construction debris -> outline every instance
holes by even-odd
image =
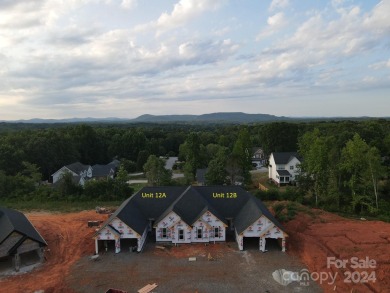
[[[155,248],[163,250],[165,250],[165,247],[163,246],[157,246],[156,244]]]
[[[99,225],[103,222],[101,221],[88,221],[88,227],[100,226]]]
[[[158,286],[155,282],[154,284],[149,284],[138,290],[138,293],[148,293],[150,292]]]
[[[103,214],[109,214],[113,212],[113,210],[108,208],[102,207],[97,206],[95,209],[96,213]]]
[[[208,261],[215,261],[216,259],[211,256],[211,253],[208,253]]]
[[[197,260],[196,257],[189,257],[189,261],[192,262]]]
[[[128,293],[128,291],[124,291],[116,289],[113,289],[111,288],[107,290],[106,293]]]
[[[97,254],[98,255],[94,255],[90,257],[90,260],[96,261],[99,260],[99,255]]]

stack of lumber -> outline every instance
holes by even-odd
[[[149,284],[142,288],[138,290],[138,293],[148,293],[150,292],[158,286],[155,282],[154,284]]]

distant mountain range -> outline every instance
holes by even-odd
[[[85,118],[50,119],[35,118],[27,120],[1,121],[0,122],[15,123],[74,123],[151,123],[216,123],[247,123],[264,122],[310,120],[355,120],[372,119],[369,117],[359,117],[355,118],[341,117],[329,117],[325,118],[321,117],[307,117],[295,118],[265,114],[250,114],[239,112],[221,112],[217,113],[214,113],[198,115],[155,115],[145,114],[133,119],[118,118],[114,117],[104,118],[93,118],[89,117]]]
[[[83,122],[92,123],[102,122],[125,123],[176,123],[180,122],[191,123],[241,123],[264,122],[270,121],[291,120],[291,118],[266,114],[250,114],[239,112],[222,112],[218,113],[214,113],[198,115],[155,115],[145,114],[133,119],[117,118],[113,117],[105,118],[93,118],[89,117],[85,118],[50,119],[35,118],[26,120],[3,121],[1,122],[20,123],[79,123]]]
[[[131,120],[131,122],[152,122],[156,123],[165,122],[193,122],[222,123],[241,123],[262,122],[269,121],[288,120],[292,118],[276,116],[267,114],[250,114],[239,112],[221,112],[219,113],[214,113],[198,115],[152,115],[148,114],[142,115],[136,118]]]

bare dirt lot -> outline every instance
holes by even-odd
[[[0,280],[0,292],[33,292],[39,290],[44,290],[44,292],[73,292],[65,282],[65,278],[68,274],[71,266],[84,255],[91,255],[94,250],[94,243],[91,238],[95,230],[87,227],[87,220],[106,220],[108,215],[98,214],[93,211],[84,211],[86,212],[63,214],[59,214],[42,212],[25,214],[48,243],[48,251],[45,252],[46,262],[41,266],[29,273],[19,275],[5,278]]]
[[[287,253],[283,254],[278,250],[261,253],[255,248],[239,253],[234,242],[207,246],[201,245],[190,245],[161,250],[154,247],[155,243],[149,242],[143,253],[138,254],[124,251],[117,255],[109,252],[102,255],[101,260],[94,262],[87,257],[94,253],[94,243],[91,238],[95,229],[87,227],[87,220],[105,220],[108,216],[97,214],[93,211],[65,214],[39,213],[26,214],[48,243],[50,251],[46,252],[47,261],[32,272],[0,279],[0,292],[32,292],[40,290],[47,292],[103,292],[111,287],[134,292],[149,283],[155,283],[159,285],[154,292],[226,292],[284,292],[367,292],[390,292],[390,224],[384,222],[351,220],[315,209],[315,217],[300,215],[285,225],[287,232],[290,236],[287,243]],[[325,281],[321,285],[321,289],[313,283],[305,287],[296,282],[284,287],[275,282],[270,274],[277,269],[285,269],[299,272],[303,267],[303,262],[311,272],[325,272],[338,273],[335,284],[329,285]],[[350,269],[350,262],[345,268],[327,267],[327,260],[329,256],[342,260],[350,260],[352,256],[363,260],[367,257],[376,261],[376,268]],[[364,271],[375,272],[376,280],[365,283],[353,284],[354,280],[361,279]],[[345,283],[345,275],[347,271],[356,272],[351,283]],[[217,261],[206,261],[209,252]],[[189,262],[187,257],[197,257],[197,262]]]
[[[279,247],[275,247],[266,253],[262,253],[254,246],[245,251],[238,251],[235,242],[211,244],[207,246],[203,244],[193,244],[183,245],[179,247],[169,246],[164,250],[157,249],[155,244],[150,241],[142,253],[123,252],[116,255],[112,252],[104,253],[99,261],[92,261],[87,257],[82,258],[72,269],[67,279],[67,283],[77,292],[104,292],[109,288],[114,288],[134,292],[148,284],[155,283],[159,285],[153,292],[268,292],[322,292],[319,286],[313,283],[306,287],[300,287],[296,282],[285,287],[279,284],[273,279],[272,274],[275,270],[283,268],[293,271],[298,271],[305,267],[299,260],[281,252]],[[208,261],[209,253],[216,260]],[[196,261],[189,261],[189,257],[196,257]]]
[[[337,215],[319,210],[314,210],[315,218],[304,215],[300,215],[285,225],[290,236],[288,249],[290,254],[299,257],[307,266],[311,272],[318,272],[337,273],[336,284],[329,284],[325,281],[321,285],[325,292],[390,292],[390,224],[378,221],[367,221],[346,219]],[[327,262],[327,257],[333,257],[337,264]]]

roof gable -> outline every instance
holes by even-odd
[[[171,206],[173,202],[179,198],[188,187],[186,186],[163,186],[159,187],[145,187],[143,188],[131,197],[131,201],[136,202],[138,206],[147,219],[157,219]]]
[[[174,204],[173,211],[177,213],[181,217],[183,221],[190,225],[192,225],[207,209],[207,202],[194,188],[189,188],[178,201]]]
[[[298,159],[300,162],[300,159],[297,153],[298,152],[275,152],[270,155],[273,156],[275,163],[279,165],[284,165],[289,163],[294,157]]]
[[[73,172],[77,173],[75,174],[81,174],[79,173],[88,170],[90,167],[90,165],[85,165],[79,162],[77,162],[64,166]]]
[[[0,207],[0,243],[4,241],[8,236],[8,235],[14,231],[16,231],[33,240],[36,241],[45,246],[47,245],[46,241],[42,237],[27,218],[24,214],[18,211],[6,208]]]
[[[212,206],[213,210],[209,210],[216,216],[220,218],[225,219],[233,218],[237,215],[241,208],[248,200],[250,196],[245,190],[238,186],[195,186],[191,188],[193,188],[205,198],[208,203]]]
[[[111,165],[101,165],[97,164],[92,166],[92,177],[107,177],[114,174],[115,168],[115,166]]]

